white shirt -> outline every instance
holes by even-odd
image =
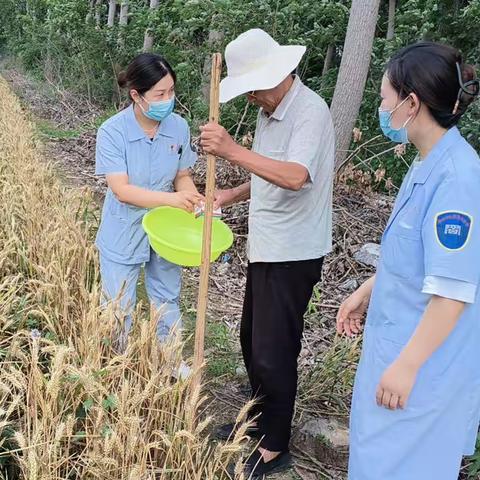
[[[272,115],[267,116],[262,109],[258,114],[253,150],[266,157],[280,161],[299,163],[307,168],[309,175],[309,180],[300,191],[291,191],[272,184],[255,175],[251,176],[251,199],[249,217],[249,230],[248,253],[250,262],[276,262],[305,260],[319,258],[330,252],[332,247],[332,191],[335,143],[333,124],[328,106],[322,98],[303,84],[297,76],[293,84]]]

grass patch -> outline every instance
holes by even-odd
[[[239,362],[239,356],[235,348],[236,339],[226,324],[220,321],[217,321],[207,318],[205,338],[205,355],[207,363],[207,377],[214,378],[235,375]],[[196,321],[196,309],[185,303],[182,306],[184,332],[187,339],[186,350],[191,354],[193,353]],[[183,295],[184,300],[188,298],[193,302],[193,295],[188,295],[188,292]]]
[[[339,337],[335,335],[331,338],[322,351],[318,352],[313,368],[301,374],[298,401],[300,408],[313,414],[330,413],[341,415],[347,415],[350,409],[350,401],[356,369],[359,360],[361,348],[361,337],[352,340]]]
[[[79,128],[75,129],[61,129],[54,125],[54,123],[49,120],[43,119],[37,119],[35,122],[40,138],[50,140],[65,140],[70,139],[77,138],[83,133],[84,129]]]
[[[208,358],[207,371],[210,376],[216,377],[235,374],[238,363],[237,355],[234,350],[232,335],[229,329],[225,324],[218,322],[210,322],[207,327],[206,340],[206,347],[208,350]]]

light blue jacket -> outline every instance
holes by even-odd
[[[356,377],[352,407],[349,480],[457,480],[462,455],[473,453],[478,429],[480,410],[480,302],[478,285],[480,278],[480,158],[455,127],[451,128],[439,141],[417,169],[411,170],[404,181],[382,239],[382,252],[367,318],[362,355]],[[474,302],[467,305],[453,332],[420,369],[406,409],[392,411],[376,405],[375,392],[384,371],[398,356],[415,331],[432,296],[422,291],[426,277],[448,279],[464,282],[474,288]]]
[[[151,190],[173,192],[173,182],[178,172],[193,166],[198,158],[191,147],[189,127],[186,121],[178,115],[173,113],[163,120],[153,140],[148,138],[136,120],[132,105],[107,120],[98,130],[96,152],[96,175],[103,175],[118,173],[128,174],[130,184]],[[149,243],[141,224],[142,218],[148,209],[133,206],[119,201],[110,189],[108,189],[103,207],[101,224],[97,235],[96,244],[102,255],[114,262],[125,264],[135,264],[147,262],[150,257]]]

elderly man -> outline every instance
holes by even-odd
[[[216,206],[226,206],[250,198],[248,252],[249,265],[240,334],[242,351],[253,394],[258,402],[252,413],[257,425],[249,433],[261,439],[259,447],[246,462],[247,474],[257,478],[287,468],[291,462],[288,451],[297,385],[297,359],[300,352],[305,313],[315,285],[320,279],[323,258],[331,249],[332,186],[334,157],[334,132],[330,112],[323,99],[303,84],[294,73],[306,49],[304,46],[281,46],[262,30],[254,29],[242,34],[227,46],[225,54],[228,72],[220,87],[220,101],[224,103],[237,96],[246,94],[248,101],[260,107],[252,151],[236,144],[223,127],[212,123],[201,128],[201,144],[203,149],[251,172],[251,181],[235,188],[216,192]],[[227,438],[233,431],[235,425],[224,425],[219,432],[219,437]]]

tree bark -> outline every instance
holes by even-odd
[[[143,52],[147,52],[151,51],[153,47],[154,39],[153,35],[151,31],[150,25],[148,25],[145,34],[144,39]],[[159,1],[160,0],[150,0],[150,13],[151,13],[158,7]]]
[[[108,27],[111,28],[114,26],[116,10],[116,0],[109,0],[109,6],[107,24]]]
[[[125,35],[124,29],[128,24],[128,9],[129,7],[128,0],[122,0],[121,4],[119,20],[120,29],[118,35],[118,45],[122,47],[125,45],[125,39],[124,35]]]
[[[336,169],[340,167],[346,156],[349,148],[353,130],[359,111],[369,70],[370,60],[378,15],[380,0],[353,0],[351,8],[340,68],[331,107],[332,115],[335,127],[337,152],[336,157]]]
[[[388,19],[387,40],[391,40],[394,38],[395,28],[395,16],[396,4],[396,0],[389,0],[389,8]]]
[[[99,29],[101,25],[101,14],[102,0],[96,0],[95,5],[95,15],[96,27]]]
[[[89,9],[85,19],[85,23],[89,23],[90,21],[93,17],[95,9],[95,0],[90,0],[89,5]]]
[[[119,24],[122,26],[126,26],[128,23],[128,9],[129,7],[128,0],[122,0],[121,5],[120,11]]]
[[[330,69],[333,58],[335,51],[335,46],[333,43],[328,45],[327,51],[325,57],[322,73],[322,77],[325,76],[329,69]]]

